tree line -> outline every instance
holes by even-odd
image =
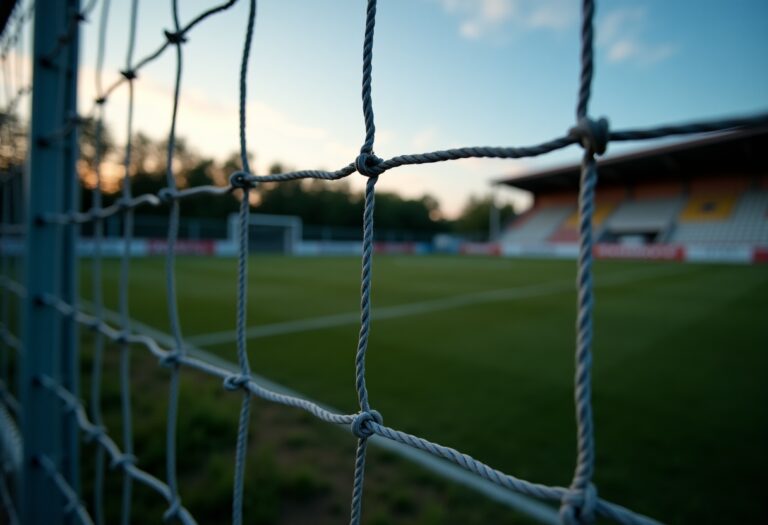
[[[291,215],[299,216],[305,225],[340,227],[361,227],[364,201],[362,192],[352,190],[346,181],[303,180],[259,185],[251,193],[251,206],[255,213]],[[428,194],[418,198],[407,198],[392,192],[378,191],[376,199],[376,225],[384,229],[412,231],[419,234],[456,233],[488,234],[491,203],[490,197],[469,197],[459,217],[453,220],[444,219],[438,200]],[[82,209],[89,209],[93,203],[93,189],[96,184],[96,163],[100,162],[103,206],[107,206],[121,198],[126,150],[117,146],[109,127],[103,126],[97,141],[97,123],[91,119],[86,119],[80,129],[79,140],[81,156],[77,166],[81,185]],[[241,168],[239,153],[233,153],[222,161],[207,157],[192,148],[184,138],[176,138],[171,170],[178,188],[186,188],[207,185],[226,185],[229,175]],[[154,140],[139,131],[132,139],[129,166],[131,193],[137,195],[148,193],[156,194],[167,186],[167,142]],[[185,200],[180,205],[181,216],[204,218],[223,218],[238,210],[240,204],[235,198],[202,196]],[[508,204],[498,209],[502,224],[515,216],[512,206]],[[166,215],[165,207],[142,207],[139,213],[143,215]],[[270,174],[285,172],[290,168],[276,162],[269,169]]]

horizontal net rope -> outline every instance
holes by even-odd
[[[568,489],[527,482],[506,474],[454,449],[430,441],[380,424],[372,420],[364,423],[366,430],[373,434],[419,449],[447,460],[496,484],[517,492],[550,501],[559,501]],[[254,380],[244,381],[241,375],[232,373],[228,370],[192,356],[183,356],[178,359],[178,364],[222,379],[224,388],[228,390],[243,389],[265,400],[282,405],[301,409],[325,422],[351,426],[360,420],[360,413],[350,414],[340,414],[332,412],[304,399],[275,392],[261,386]],[[63,316],[71,317],[78,323],[94,331],[98,331],[111,341],[143,346],[161,362],[174,352],[164,347],[150,336],[137,334],[128,334],[53,297],[42,297],[45,304],[55,309]],[[612,518],[621,523],[654,524],[658,521],[638,515],[618,505],[599,498],[599,514]],[[81,404],[72,394],[58,385],[57,395]],[[53,384],[49,378],[48,384]]]
[[[347,415],[336,414],[325,409],[316,404],[303,399],[278,393],[261,387],[253,381],[242,382],[239,375],[233,376],[230,371],[194,357],[184,355],[177,358],[179,363],[209,374],[219,378],[225,381],[224,385],[228,390],[239,388],[247,388],[260,397],[282,404],[304,409],[326,422],[341,424],[351,424],[355,418],[355,414]],[[40,298],[44,305],[54,308],[63,316],[70,317],[79,324],[95,332],[99,332],[112,342],[125,342],[129,344],[136,344],[144,346],[160,361],[164,361],[172,354],[172,350],[164,348],[156,340],[149,336],[140,334],[127,333],[54,297],[44,296]]]
[[[370,433],[419,449],[452,462],[478,475],[503,487],[528,495],[556,502],[569,491],[565,488],[534,484],[503,473],[465,454],[416,436],[371,421],[364,424]],[[261,386],[254,380],[243,381],[242,376],[195,357],[185,356],[178,359],[178,364],[222,379],[225,388],[229,390],[243,389],[265,400],[303,410],[326,422],[345,425],[354,425],[360,418],[360,414],[336,414],[301,398],[274,392]],[[71,317],[78,323],[114,342],[145,346],[160,362],[172,355],[172,350],[164,348],[152,338],[146,335],[128,334],[53,297],[42,297],[45,304],[55,309],[63,316]],[[654,520],[634,514],[622,507],[600,499],[598,503],[599,514],[614,518],[620,523],[658,523]],[[80,404],[73,395],[57,385],[57,395],[71,405],[73,400]],[[45,383],[52,385],[52,380],[48,379]]]
[[[560,520],[567,525],[587,525],[599,515],[623,524],[652,524],[656,521],[599,497],[593,483],[595,447],[591,398],[591,370],[592,314],[594,303],[592,276],[592,224],[599,157],[611,141],[635,141],[768,125],[768,113],[642,129],[611,130],[606,119],[592,119],[588,112],[594,72],[593,41],[594,1],[582,0],[581,62],[575,124],[563,136],[526,147],[466,147],[378,158],[374,152],[376,134],[372,90],[372,69],[377,0],[367,0],[362,63],[362,109],[365,133],[359,155],[337,171],[305,170],[267,175],[252,174],[247,158],[246,133],[247,73],[256,16],[256,0],[249,0],[240,73],[239,128],[241,169],[230,176],[228,185],[177,189],[172,170],[181,89],[183,46],[193,28],[210,16],[226,11],[238,1],[232,0],[212,7],[183,24],[179,21],[177,0],[170,1],[174,29],[164,31],[165,41],[148,55],[134,62],[138,0],[132,0],[125,67],[115,82],[103,88],[103,66],[110,1],[101,1],[96,74],[96,97],[90,116],[96,119],[96,185],[90,210],[40,214],[36,219],[45,224],[71,225],[93,223],[95,246],[93,261],[94,316],[50,293],[33,299],[96,334],[89,409],[58,380],[49,376],[39,376],[36,383],[61,401],[63,411],[72,415],[82,433],[97,444],[93,523],[103,523],[103,491],[105,459],[124,472],[121,506],[121,523],[130,523],[133,481],[145,484],[165,499],[169,506],[163,518],[195,523],[181,501],[176,474],[176,441],[180,369],[186,367],[220,379],[225,390],[241,392],[242,398],[237,434],[232,502],[232,524],[243,523],[243,499],[251,396],[305,411],[328,423],[348,425],[357,439],[349,521],[355,525],[361,520],[368,439],[374,435],[410,446],[451,462],[506,489],[560,505]],[[373,247],[376,184],[380,176],[398,167],[474,158],[518,159],[543,155],[574,145],[583,147],[579,200],[579,253],[577,265],[577,332],[575,356],[574,400],[577,425],[577,459],[570,487],[556,487],[533,483],[502,472],[456,450],[383,425],[383,417],[373,407],[366,383],[366,361],[372,326]],[[364,201],[359,336],[356,350],[354,384],[360,412],[339,415],[305,399],[270,391],[253,380],[246,345],[249,191],[262,183],[306,179],[339,180],[358,172],[367,178]],[[240,197],[238,252],[236,339],[237,374],[185,353],[175,278],[175,261],[180,204],[189,198],[233,197]],[[174,95],[168,137],[166,187],[156,194],[132,195],[130,173],[135,84],[140,70],[172,48],[176,53]],[[166,293],[173,346],[166,349],[151,337],[132,333],[128,291],[134,210],[144,206],[169,206],[165,267]],[[133,453],[129,347],[143,346],[170,370],[166,434],[166,465],[165,481],[138,468]],[[123,85],[129,91],[122,197],[111,206],[103,207],[100,169],[104,111],[112,94]],[[119,327],[104,322],[101,262],[104,220],[117,214],[125,219],[119,277]],[[103,359],[107,341],[119,347],[122,448],[103,429],[100,401]],[[87,524],[93,519],[50,457],[42,456],[36,459],[67,502],[67,509]],[[66,31],[43,60],[54,62],[74,41],[78,25],[94,12],[99,0],[92,0],[82,11],[70,13]],[[68,114],[58,129],[41,138],[52,143],[70,137],[86,119]],[[6,110],[14,111],[29,89],[19,78],[11,88],[6,75]],[[3,319],[2,343],[22,354],[22,345],[7,328]],[[3,272],[2,289],[24,298],[23,287]],[[7,43],[14,40],[12,36],[2,41],[4,72]]]
[[[125,210],[146,206],[160,206],[174,201],[203,196],[226,196],[236,189],[265,182],[282,182],[304,179],[338,180],[358,172],[354,162],[336,171],[304,170],[266,175],[256,175],[237,172],[232,174],[230,186],[200,186],[178,190],[163,189],[156,194],[146,194],[128,199],[120,199],[111,206],[99,209],[93,208],[85,212],[71,212],[67,214],[45,214],[40,218],[47,222],[59,224],[77,223],[82,224],[93,222],[121,213]],[[514,159],[534,157],[558,150],[579,143],[578,138],[564,137],[533,146],[521,147],[471,147],[397,156],[381,162],[374,170],[379,175],[391,169],[408,165],[442,162],[470,158],[491,158]],[[724,119],[686,123],[655,128],[611,131],[609,135],[611,141],[632,141],[649,140],[681,135],[686,135],[760,127],[768,124],[768,113],[747,117],[736,117]]]

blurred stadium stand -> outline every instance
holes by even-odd
[[[606,157],[599,162],[599,180],[593,224],[595,237],[601,244],[632,247],[628,250],[604,249],[604,253],[614,256],[643,257],[655,258],[660,254],[681,254],[692,253],[694,259],[705,259],[750,262],[764,259],[768,246],[768,132],[768,128],[755,130],[713,134],[637,152]],[[533,193],[534,206],[506,228],[499,241],[504,253],[545,255],[550,250],[555,257],[575,253],[578,236],[578,216],[576,212],[580,171],[578,163],[500,180],[496,183],[510,186]],[[658,250],[662,246],[669,246],[670,250]]]

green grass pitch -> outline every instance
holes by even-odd
[[[768,517],[765,495],[768,446],[768,267],[598,261],[595,266],[594,409],[597,453],[595,482],[602,497],[669,523],[765,523]],[[367,360],[369,399],[388,425],[455,448],[508,473],[535,482],[568,486],[575,461],[575,428],[572,390],[575,328],[575,262],[436,256],[415,257],[375,256],[373,271],[373,322]],[[357,410],[354,382],[354,357],[359,326],[353,319],[359,307],[359,260],[352,258],[291,258],[262,256],[250,259],[248,325],[252,327],[331,316],[336,320],[325,326],[251,338],[247,344],[253,371],[348,413]],[[256,465],[248,478],[249,512],[263,523],[304,523],[295,510],[272,500],[309,485],[308,506],[318,523],[344,521],[347,494],[323,507],[323,493],[351,489],[352,439],[322,423],[288,421],[295,409],[256,404],[252,438]],[[374,455],[369,463],[364,508],[367,523],[472,523],[472,505],[479,507],[477,522],[519,523],[517,517],[503,509],[484,508],[479,496],[443,489],[427,490],[428,482],[406,465],[387,470],[393,459]],[[205,476],[222,477],[223,515],[217,514],[225,523],[239,394],[223,393],[219,383],[203,388],[204,380],[186,371],[182,388],[180,447],[206,457]],[[236,260],[179,257],[176,265],[182,332],[193,342],[206,334],[235,330]],[[157,444],[139,443],[152,427],[161,433],[167,374],[138,355],[148,353],[137,347],[133,352],[136,401],[137,452],[161,462],[164,434],[156,435]],[[131,261],[130,307],[132,318],[168,332],[163,258]],[[181,466],[184,503],[214,517],[218,503],[199,503],[211,495],[211,486],[198,479],[201,466]],[[108,307],[116,309],[119,262],[106,261],[104,284]],[[105,373],[105,407],[116,405],[116,358],[112,358]],[[269,455],[286,456],[292,481],[267,482],[265,471],[282,469]],[[203,348],[235,362],[234,339]],[[85,262],[81,278],[84,298],[90,297],[89,268]],[[327,464],[336,442],[344,442],[338,465]],[[140,400],[141,391],[157,392],[153,403]],[[112,415],[112,431],[119,431],[118,419]],[[214,425],[208,434],[192,429]],[[305,455],[282,451],[303,448]]]

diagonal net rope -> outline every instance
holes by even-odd
[[[232,175],[226,187],[206,186],[178,190],[173,171],[177,117],[180,103],[183,45],[190,31],[205,19],[230,8],[237,0],[228,1],[201,13],[184,26],[179,21],[177,0],[170,0],[174,30],[165,30],[163,44],[138,62],[133,60],[139,0],[132,0],[126,68],[115,82],[103,89],[102,72],[110,1],[102,0],[96,73],[97,96],[90,114],[96,116],[96,184],[92,209],[45,215],[40,219],[51,224],[93,224],[95,245],[93,260],[94,316],[52,295],[39,299],[62,316],[94,331],[95,344],[89,417],[84,405],[54,377],[40,376],[36,382],[61,401],[62,410],[71,414],[86,438],[97,445],[94,502],[95,523],[103,523],[104,461],[123,472],[122,523],[130,522],[131,486],[134,481],[149,487],[169,503],[163,518],[196,523],[181,503],[176,474],[176,439],[180,371],[185,367],[221,379],[226,390],[242,390],[243,396],[238,426],[233,487],[232,524],[243,523],[243,501],[251,396],[303,410],[330,424],[348,425],[358,439],[351,501],[350,522],[357,525],[361,520],[367,444],[373,434],[418,449],[453,463],[508,490],[560,505],[560,518],[564,525],[588,525],[601,516],[622,524],[653,524],[658,522],[600,498],[592,481],[595,468],[595,444],[591,398],[591,376],[594,298],[592,280],[592,221],[598,172],[596,157],[604,153],[610,141],[643,140],[671,136],[768,125],[768,113],[739,118],[661,126],[649,129],[610,130],[606,119],[591,119],[588,112],[594,70],[593,45],[594,0],[582,0],[580,71],[575,126],[561,137],[524,147],[467,147],[395,156],[385,160],[374,155],[375,129],[372,95],[373,50],[377,0],[367,0],[363,46],[362,104],[365,135],[358,157],[336,171],[306,170],[267,175],[252,174],[246,149],[246,114],[248,65],[256,18],[256,0],[250,0],[240,72],[240,140],[241,170]],[[574,394],[577,429],[577,462],[569,488],[532,483],[502,472],[456,450],[383,425],[382,415],[370,406],[365,367],[371,329],[375,186],[380,176],[397,167],[472,158],[525,158],[544,154],[577,144],[584,148],[579,193],[579,252],[576,285],[578,290],[576,336]],[[355,357],[355,384],[360,410],[354,414],[336,414],[302,398],[273,392],[253,381],[246,344],[249,191],[260,183],[304,179],[339,180],[356,173],[367,177],[363,223],[360,332]],[[221,196],[236,192],[240,196],[237,293],[237,374],[190,355],[184,350],[175,280],[175,259],[180,205],[183,200],[200,195]],[[167,153],[166,187],[156,195],[132,195],[130,181],[134,86],[140,70],[160,57],[169,48],[176,49],[176,75]],[[151,337],[132,333],[128,303],[133,213],[138,207],[169,205],[166,263],[166,293],[173,345],[165,349]],[[171,369],[166,434],[166,481],[136,467],[131,426],[129,347],[142,346]],[[119,87],[127,84],[129,102],[122,199],[112,206],[102,208],[100,171],[103,121],[108,100]],[[101,282],[101,247],[104,219],[121,214],[124,223],[119,289],[120,323],[116,329],[104,321]],[[121,450],[102,425],[100,385],[105,342],[117,343],[120,351],[122,430]],[[51,458],[39,457],[38,462],[67,503],[67,509],[85,524],[92,519]],[[14,110],[27,87],[19,79],[11,83],[5,53],[10,37],[2,42],[6,110]],[[2,333],[4,346],[11,346],[12,336],[7,330],[6,297],[11,293],[23,298],[24,290],[7,273],[3,257]],[[82,13],[75,13],[57,48],[48,55],[52,61],[72,39],[71,34],[98,3],[92,0]],[[83,119],[72,118],[47,139],[53,141],[69,135]]]

